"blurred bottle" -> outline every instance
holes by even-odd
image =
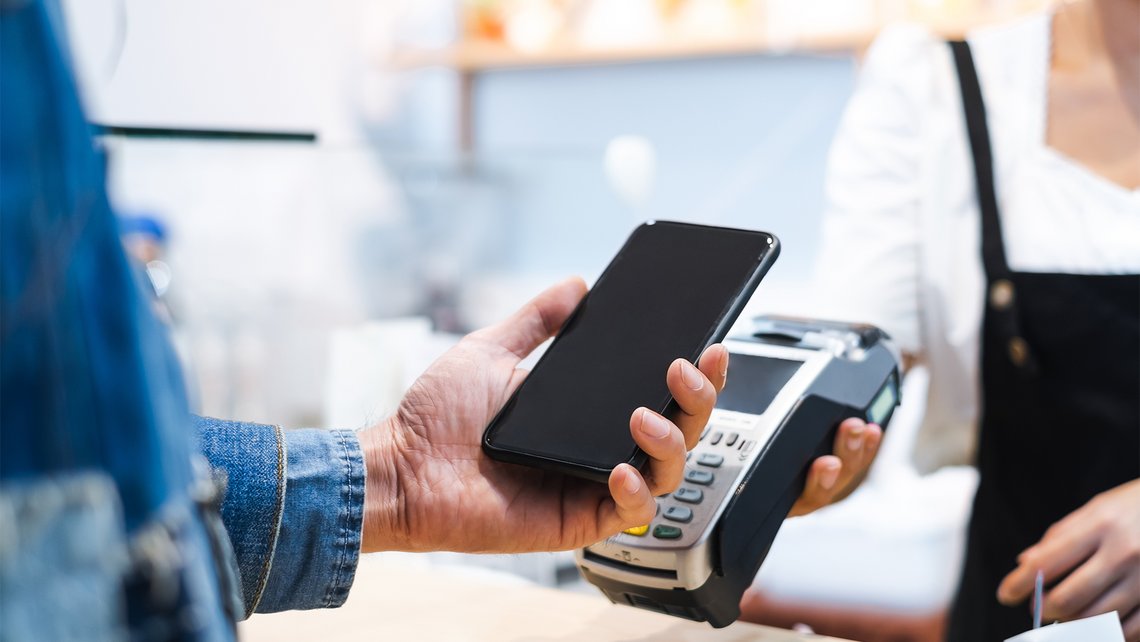
[[[463,38],[472,40],[501,42],[504,38],[505,26],[505,3],[501,0],[463,0],[461,8]]]
[[[172,272],[165,259],[168,236],[165,224],[155,215],[148,213],[131,214],[119,217],[121,239],[127,254],[144,272],[155,296],[157,312],[163,320],[169,323],[171,319],[170,311],[165,298],[172,280]]]

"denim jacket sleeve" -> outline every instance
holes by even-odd
[[[201,447],[215,473],[225,477],[226,494],[221,507],[222,519],[231,540],[240,571],[245,615],[286,610],[337,607],[344,603],[354,578],[361,543],[365,474],[360,444],[354,432],[304,429],[286,431],[276,426],[197,418]]]

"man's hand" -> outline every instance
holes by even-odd
[[[1070,620],[1116,611],[1122,620],[1128,642],[1140,642],[1140,479],[1102,493],[1048,529],[1041,540],[1018,556],[1018,567],[1005,577],[999,588],[998,599],[1009,607],[1024,602],[1032,594],[1037,570],[1043,571],[1046,586],[1051,586],[1044,597],[1043,621]]]
[[[844,498],[852,492],[864,479],[877,453],[882,437],[882,429],[878,425],[868,424],[857,418],[849,418],[840,424],[833,446],[834,454],[817,458],[812,464],[801,495],[791,509],[789,517],[807,514]]]
[[[566,550],[587,545],[630,527],[650,522],[656,511],[654,496],[672,492],[681,482],[687,449],[692,448],[708,420],[728,370],[728,352],[721,344],[710,347],[699,360],[699,369],[682,359],[675,360],[663,375],[681,410],[674,422],[642,407],[635,410],[629,419],[632,436],[649,458],[645,477],[627,463],[615,467],[607,486],[571,477],[491,460],[481,450],[483,431],[528,373],[516,365],[562,326],[587,290],[581,279],[572,279],[546,290],[505,321],[469,335],[434,363],[411,387],[393,417],[360,433],[368,471],[363,550],[510,552]]]

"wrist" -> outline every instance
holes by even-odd
[[[405,515],[405,498],[402,487],[400,470],[401,464],[400,431],[394,417],[359,432],[359,436],[366,470],[365,496],[362,533],[362,551],[366,553],[388,550],[410,550]]]

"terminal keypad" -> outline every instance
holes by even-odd
[[[758,445],[753,424],[742,418],[724,417],[717,419],[714,413],[713,420],[702,430],[695,449],[687,455],[682,484],[673,494],[658,498],[658,514],[647,527],[648,532],[639,528],[636,533],[627,533],[636,536],[650,535],[657,540],[672,540],[681,543],[699,534],[715,513],[746,460]]]

